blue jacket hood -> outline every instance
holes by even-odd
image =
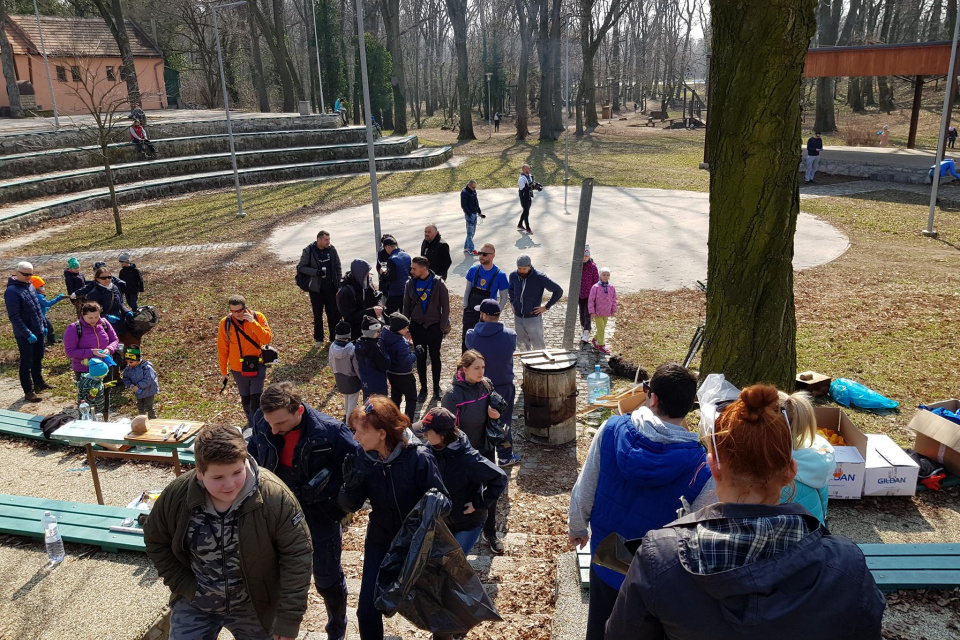
[[[499,322],[480,322],[474,327],[474,331],[480,336],[486,337],[490,337],[503,332],[505,328],[503,324]]]
[[[696,466],[704,454],[703,448],[699,443],[697,435],[680,427],[663,423],[647,407],[642,407],[631,416],[632,428],[621,429],[616,444],[616,463],[620,472],[630,480],[641,482],[646,486],[659,486],[673,483],[682,476],[688,477],[691,466]]]

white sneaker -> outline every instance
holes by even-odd
[[[590,334],[587,330],[583,330],[582,333],[581,338],[581,342],[589,344],[591,340],[590,335]]]

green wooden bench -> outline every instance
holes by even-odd
[[[37,440],[42,440],[46,442],[64,445],[69,444],[59,440],[49,440],[44,437],[40,427],[43,416],[26,413],[0,409],[0,434]],[[172,458],[172,454],[168,452],[159,452],[151,447],[135,447],[136,452]],[[192,451],[183,450],[178,453],[181,463],[195,465],[195,458]]]
[[[46,510],[58,517],[58,528],[65,543],[79,543],[101,547],[104,551],[115,552],[121,550],[145,552],[143,536],[139,534],[111,531],[110,526],[119,526],[126,517],[136,518],[141,512],[137,510],[66,501],[34,498],[0,493],[0,533],[43,539],[41,520]]]
[[[881,591],[890,592],[898,590],[931,588],[940,589],[952,589],[960,587],[960,544],[904,544],[862,544],[858,545],[864,554],[867,565]],[[581,589],[589,589],[590,567],[591,557],[589,549],[577,550],[578,571]]]

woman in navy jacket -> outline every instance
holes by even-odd
[[[452,508],[446,519],[447,524],[465,554],[469,553],[480,536],[490,508],[496,509],[496,502],[507,486],[507,477],[504,471],[473,448],[465,434],[456,427],[456,418],[450,411],[441,407],[435,407],[424,415],[422,421],[413,426],[416,432],[422,433],[432,448],[444,483],[449,492]]]
[[[409,432],[410,422],[386,396],[373,395],[363,406],[356,408],[349,418],[349,425],[365,454],[358,456],[348,455],[343,462],[343,488],[338,498],[339,505],[346,512],[358,511],[369,498],[371,507],[364,546],[364,561],[357,613],[361,640],[383,640],[383,617],[374,605],[378,572],[393,540],[411,510],[431,488],[447,494],[433,455]]]
[[[785,413],[781,410],[776,387],[756,384],[743,390],[738,398],[717,417],[713,433],[706,436],[709,462],[719,501],[647,534],[634,558],[606,628],[607,640],[690,640],[704,638],[715,640],[797,640],[813,638],[820,640],[879,640],[885,602],[858,547],[847,538],[830,535],[819,521],[799,504],[780,504],[781,489],[793,481],[798,466],[792,457],[792,434]]]

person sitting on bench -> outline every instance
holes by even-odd
[[[131,141],[136,147],[138,152],[145,155],[155,156],[157,152],[149,138],[145,128],[139,121],[135,121],[130,128],[130,135]]]

